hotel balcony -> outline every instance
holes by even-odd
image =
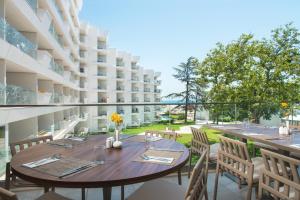
[[[52,23],[49,28],[49,31],[50,33],[56,41],[60,46],[63,50],[64,49],[64,45],[63,41],[62,36],[58,34],[53,24],[54,23]]]
[[[144,97],[144,102],[150,102],[152,100],[150,98],[146,97]]]
[[[44,105],[52,103],[53,93],[47,92],[43,92],[39,91],[38,94],[38,104],[44,104]]]
[[[123,59],[117,58],[116,61],[116,66],[119,67],[124,67],[125,63],[124,63]]]
[[[107,47],[106,42],[104,41],[98,41],[97,46],[98,51],[99,50],[106,49]]]
[[[31,41],[20,32],[9,24],[5,19],[1,18],[0,19],[0,38],[1,38],[9,43],[22,51],[28,55],[35,59],[37,55],[37,44]]]
[[[161,80],[154,80],[154,84],[156,85],[160,85],[161,84]]]
[[[56,93],[54,92],[51,99],[51,102],[56,103],[63,103],[64,99],[64,98],[63,94],[60,93]]]
[[[144,112],[151,112],[151,111],[150,107],[146,106],[144,108]]]
[[[132,113],[137,114],[135,113],[139,113],[139,109],[137,107],[133,107],[132,109]]]
[[[151,80],[146,78],[145,80],[144,78],[144,83],[150,83],[151,81]]]
[[[131,69],[134,70],[139,70],[140,67],[135,63],[132,63],[131,65]]]
[[[87,68],[80,68],[79,71],[81,76],[85,76],[85,78],[88,74],[87,73]]]
[[[137,97],[132,97],[132,102],[139,102],[139,98]]]
[[[106,92],[107,91],[107,87],[100,85],[99,84],[97,88],[98,92]]]
[[[95,117],[98,119],[107,119],[107,111],[99,110],[98,113],[99,114]]]
[[[124,107],[117,106],[117,113],[123,115],[125,114],[125,112],[123,108]]]
[[[7,105],[12,104],[12,105],[21,104],[36,104],[37,102],[37,93],[33,91],[19,86],[13,85],[6,85],[5,89],[6,97],[6,103]]]
[[[116,89],[118,91],[125,91],[125,88],[122,86],[117,86]]]
[[[124,103],[125,101],[125,99],[123,98],[117,98],[117,103]]]
[[[64,76],[64,70],[63,66],[59,64],[52,58],[50,62],[50,69],[58,74],[62,76]]]
[[[149,93],[151,92],[151,89],[149,88],[144,88],[144,92]]]
[[[125,75],[121,73],[117,73],[116,78],[119,79],[124,79],[125,77]]]
[[[161,93],[161,90],[159,89],[155,89],[154,92],[157,93]]]
[[[107,103],[107,97],[103,96],[98,96],[98,103]]]
[[[99,63],[106,63],[106,56],[98,56],[97,61]]]
[[[135,82],[139,81],[139,78],[137,76],[133,76],[131,79],[131,81],[134,81],[132,82],[137,81]]]
[[[137,87],[132,87],[132,92],[138,92],[139,90],[139,88]]]

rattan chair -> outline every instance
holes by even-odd
[[[46,143],[54,140],[52,135],[47,135],[49,136],[44,136],[30,139],[12,143],[11,142],[10,147],[11,155],[13,156],[17,154],[19,152],[38,144]],[[16,177],[11,171],[9,161],[6,165],[6,171],[5,188],[9,190],[12,187],[41,187],[37,185],[36,184],[25,181]],[[85,198],[85,187],[81,189],[82,196],[82,200],[86,199]],[[49,191],[49,188],[45,187],[44,186],[44,191],[47,192]],[[53,192],[55,189],[53,186],[52,188]]]
[[[175,140],[176,141],[179,136],[179,135],[175,130],[171,131],[160,131],[146,130],[145,133],[145,135],[152,136],[161,137],[167,139]]]
[[[10,145],[10,149],[12,157],[18,153],[19,152],[38,144],[45,143],[51,141],[53,141],[53,137],[51,136],[41,136],[43,137],[39,137],[31,139],[21,141],[12,143]],[[41,187],[33,183],[28,182],[18,178],[12,173],[10,165],[10,162],[6,163],[6,170],[5,187],[8,191],[12,187]],[[45,192],[47,192],[47,190],[49,189],[45,188]]]
[[[251,199],[252,187],[255,186],[257,192],[260,173],[264,167],[263,163],[263,159],[260,157],[254,158],[250,158],[246,144],[242,142],[221,136],[220,137],[220,147],[218,151],[217,163],[216,172],[214,194],[213,199],[216,200],[217,196],[218,183],[219,173],[227,172],[238,179],[239,188],[241,188],[241,182],[247,183],[248,187],[246,199],[249,200]]]
[[[300,200],[300,173],[298,169],[300,165],[300,161],[277,153],[262,149],[261,152],[264,162],[265,167],[260,178],[259,182],[259,186],[258,199],[263,199],[263,192],[269,193],[272,198],[276,200],[281,199],[289,199]]]
[[[145,183],[136,191],[127,199],[129,200],[154,200],[158,199],[169,200],[201,200],[204,198],[208,200],[207,185],[207,177],[208,173],[207,162],[208,162],[207,157],[207,151],[204,151],[201,156],[194,168],[189,184],[187,189],[183,188],[183,187],[173,183],[159,179],[158,180],[150,181]]]
[[[207,150],[208,152],[208,163],[216,163],[217,157],[217,151],[219,147],[219,143],[214,144],[210,145],[208,139],[206,132],[200,129],[198,129],[191,127],[191,129],[193,136],[191,143],[190,151],[189,164],[188,179],[190,176],[190,172],[192,167],[191,165],[192,159],[192,155],[194,155],[195,154],[200,156],[203,152],[203,151]]]
[[[48,192],[44,194],[35,200],[69,200],[71,199],[62,196],[56,193],[52,192]],[[0,188],[0,199],[3,200],[18,200],[18,198],[16,194],[2,188]]]

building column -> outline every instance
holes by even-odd
[[[5,155],[7,163],[9,160],[9,155],[8,157],[9,153],[8,154],[9,150],[9,128],[8,124],[5,124],[4,128],[5,127],[4,142]]]

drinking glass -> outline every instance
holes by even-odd
[[[146,149],[149,149],[151,146],[152,136],[150,135],[145,135],[145,145]]]
[[[106,148],[105,145],[95,145],[93,148],[94,161],[98,163],[99,164],[104,164],[105,160],[105,152]]]

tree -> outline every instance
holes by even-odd
[[[174,97],[178,98],[178,97],[185,102],[185,107],[184,105],[185,111],[185,124],[187,121],[188,104],[192,98],[193,93],[192,92],[193,84],[195,83],[196,75],[195,67],[194,63],[196,58],[192,57],[188,57],[186,64],[185,62],[180,63],[177,67],[174,67],[175,73],[173,76],[174,77],[181,82],[185,84],[185,90],[181,92],[177,93],[173,93],[168,95],[168,97]]]
[[[217,102],[230,103],[237,102],[241,111],[240,118],[248,117],[257,123],[261,117],[268,119],[274,114],[278,113],[280,109],[280,103],[284,101],[292,104],[299,102],[300,86],[300,70],[299,31],[292,26],[292,24],[288,24],[283,27],[273,30],[271,38],[258,40],[251,34],[243,34],[236,40],[226,45],[219,43],[217,45],[198,66],[198,70],[202,77],[202,81],[209,85],[208,100],[212,102]],[[217,115],[217,121],[221,109],[225,108],[220,104],[210,105],[210,110]]]

